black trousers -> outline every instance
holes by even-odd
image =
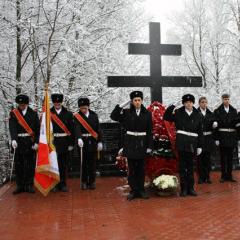
[[[221,178],[226,179],[228,180],[232,178],[233,159],[233,154],[234,148],[230,147],[221,147],[220,145],[220,151],[221,169]]]
[[[19,149],[16,149],[15,160],[15,166],[16,182],[17,186],[23,188],[26,186],[33,186],[34,180],[35,171],[36,161],[36,156],[35,151],[26,151],[25,153],[21,151],[20,153],[18,150]]]
[[[82,183],[91,184],[95,182],[96,178],[96,152],[88,151],[88,150],[83,148],[83,154],[82,171]]]
[[[210,179],[211,163],[211,153],[206,151],[203,151],[198,158],[199,172],[199,179],[205,182],[206,181]]]
[[[131,192],[138,193],[136,192],[144,191],[144,186],[145,174],[144,167],[145,163],[144,159],[128,159],[128,167],[129,171],[128,176],[128,182],[130,186],[131,190]]]
[[[194,167],[193,169],[194,161],[194,153],[183,151],[179,151],[179,168],[180,182],[181,190],[187,190],[185,191],[192,190],[194,187]]]
[[[58,185],[61,186],[65,186],[66,184],[66,178],[67,168],[68,152],[57,152],[57,158],[59,170],[60,177],[60,181]]]

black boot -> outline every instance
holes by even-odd
[[[51,188],[51,192],[55,193],[59,190],[58,189],[56,185],[52,190]]]
[[[96,185],[95,182],[90,184],[89,185],[89,189],[91,190],[95,190],[96,189]]]
[[[34,189],[33,185],[29,185],[27,191],[29,193],[35,193],[35,189]]]
[[[144,191],[140,191],[139,193],[139,197],[143,199],[149,199],[149,195]]]
[[[64,182],[60,184],[59,189],[61,192],[68,192],[68,189],[65,182]]]
[[[226,181],[225,178],[221,178],[220,181],[220,183],[224,183]]]
[[[82,183],[81,186],[82,191],[83,190],[87,190],[88,188],[86,183]]]
[[[200,178],[199,177],[198,184],[203,184],[203,180]]]
[[[180,197],[186,197],[187,195],[187,189],[186,184],[182,183],[180,183],[180,187],[181,191],[180,193]]]
[[[186,189],[182,189],[180,193],[181,198],[182,197],[186,197],[187,195],[187,190]]]
[[[223,183],[227,181],[228,179],[227,175],[222,173],[221,172],[221,176],[220,183]]]
[[[197,192],[193,189],[189,189],[191,190],[188,190],[188,195],[193,196],[197,196]]]
[[[210,178],[207,178],[206,183],[211,184],[212,184],[212,180],[211,182]]]
[[[237,182],[237,180],[236,180],[231,177],[228,181],[231,182]]]
[[[127,195],[127,200],[130,201],[138,197],[138,194],[132,191]]]
[[[13,192],[14,195],[19,194],[23,192],[24,192],[24,188],[21,186],[17,186],[15,190]]]

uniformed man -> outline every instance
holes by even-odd
[[[53,107],[51,109],[51,118],[53,126],[54,144],[56,149],[57,155],[58,164],[60,176],[60,182],[53,191],[57,191],[58,190],[63,192],[67,192],[68,190],[66,183],[67,162],[69,158],[69,151],[73,151],[74,140],[73,133],[74,135],[73,118],[73,114],[69,111],[62,105],[63,99],[63,94],[53,93],[51,97],[53,103]]]
[[[127,158],[129,171],[128,180],[131,190],[127,197],[128,200],[132,200],[139,197],[145,199],[149,198],[148,194],[145,192],[144,185],[145,176],[144,167],[144,159],[147,153],[151,153],[153,145],[152,126],[152,117],[150,112],[144,107],[143,102],[143,93],[140,91],[135,91],[130,94],[131,100],[121,105],[117,105],[110,115],[112,120],[120,122],[126,130],[126,134],[124,140],[124,144],[122,154]],[[128,106],[130,103],[130,109],[124,109],[124,107]]]
[[[179,170],[181,191],[180,196],[185,197],[188,195],[197,196],[197,194],[194,188],[194,158],[195,154],[200,155],[202,151],[202,119],[197,109],[193,107],[195,100],[194,96],[190,94],[187,94],[182,97],[182,102],[183,106],[175,110],[175,104],[168,107],[164,115],[164,119],[168,121],[175,122],[177,132],[176,139],[176,147],[178,151],[179,157]]]
[[[102,141],[102,137],[100,127],[98,116],[94,111],[90,110],[90,102],[88,98],[82,97],[78,99],[79,112],[74,114],[75,130],[75,135],[77,139],[79,148],[83,148],[82,170],[82,174],[81,185],[82,190],[90,189],[93,190],[96,188],[96,182],[95,184],[96,176],[96,165],[97,151],[102,151],[103,147]]]
[[[230,94],[222,94],[222,103],[214,112],[216,120],[218,123],[218,127],[216,135],[216,145],[218,145],[220,150],[221,164],[221,177],[220,182],[222,183],[226,181],[236,182],[232,175],[233,161],[233,156],[234,148],[237,147],[237,136],[238,118],[237,111],[230,103]]]
[[[13,194],[18,194],[24,192],[34,193],[33,182],[35,170],[36,160],[36,152],[38,148],[39,134],[40,124],[38,116],[36,112],[28,106],[29,102],[29,96],[21,94],[15,98],[18,107],[14,109],[10,112],[9,126],[12,146],[15,151],[15,162],[16,184],[16,188]]]
[[[210,110],[208,107],[208,102],[206,97],[202,97],[200,98],[199,99],[199,106],[198,110],[202,118],[203,126],[203,139],[202,152],[198,157],[199,171],[199,175],[198,184],[206,183],[210,184],[212,183],[210,178],[211,164],[211,154],[215,148],[215,143],[213,135],[214,128],[215,130],[217,126],[217,122],[215,120],[214,114]]]

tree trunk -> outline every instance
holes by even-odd
[[[20,23],[21,13],[20,15],[21,0],[16,0],[16,15],[17,19],[16,30],[16,65],[16,82],[17,80],[16,89],[16,94],[22,93],[21,92],[21,60],[22,56],[21,45],[21,29],[19,25]]]

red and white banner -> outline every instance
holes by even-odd
[[[56,152],[55,148],[53,144],[53,133],[51,120],[50,105],[48,93],[46,89],[41,119],[40,134],[36,166],[35,173],[34,183],[37,189],[45,196],[59,183],[59,171]]]

